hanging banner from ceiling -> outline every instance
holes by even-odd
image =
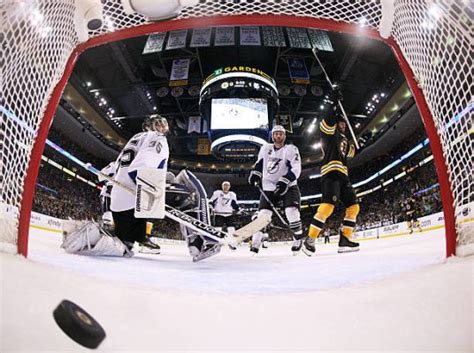
[[[287,132],[292,133],[293,133],[293,131],[292,116],[288,114],[286,115],[278,115],[276,116],[276,120],[277,124],[283,126]]]
[[[290,78],[292,83],[305,84],[309,84],[310,81],[310,77],[307,68],[305,64],[304,58],[290,58],[292,57],[288,58],[288,65]]]
[[[212,28],[199,28],[193,30],[190,46],[191,47],[209,47],[211,44],[211,36]]]
[[[322,51],[326,51],[333,52],[334,50],[332,44],[328,35],[326,31],[319,30],[313,29],[307,29],[308,33],[311,43],[312,47]]]
[[[261,46],[260,31],[259,27],[253,26],[247,26],[243,27],[240,27],[240,45],[248,45]]]
[[[311,48],[311,44],[306,30],[305,28],[286,28],[288,36],[290,47],[299,48]]]
[[[180,30],[174,31],[169,32],[169,35],[167,44],[166,49],[169,50],[175,49],[184,48],[186,47],[187,31],[185,28],[184,30]]]
[[[215,42],[214,41],[215,46],[224,46],[235,45],[235,31],[234,27],[217,27],[216,29]]]
[[[170,81],[169,86],[178,86],[187,85],[189,72],[190,61],[189,57],[185,59],[177,59],[173,60],[172,68],[171,70]]]
[[[210,145],[209,140],[208,138],[198,138],[197,151],[197,155],[210,155],[211,153]]]
[[[159,33],[151,34],[149,35],[143,50],[142,54],[148,54],[157,52],[161,52],[163,50],[163,46],[166,34],[166,32],[161,32],[163,33]]]
[[[262,31],[263,39],[264,46],[277,47],[285,47],[286,43],[284,33],[282,28],[280,27],[262,27]]]
[[[187,129],[188,134],[193,132],[200,133],[201,131],[201,116],[190,116],[188,122],[188,131]]]

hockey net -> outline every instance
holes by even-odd
[[[26,256],[29,217],[35,180],[45,137],[62,90],[60,83],[66,79],[65,70],[80,44],[77,28],[84,25],[77,22],[75,0],[4,0],[1,5],[0,62],[1,73],[0,130],[0,241],[3,249],[13,248]],[[472,211],[474,198],[473,163],[472,67],[473,56],[472,43],[472,11],[469,7],[470,0],[393,0],[393,21],[388,26],[394,45],[408,65],[402,68],[406,77],[415,79],[428,109],[422,114],[426,128],[431,123],[436,134],[436,139],[429,135],[433,150],[436,141],[441,153],[434,154],[441,185],[446,222],[454,218],[452,239],[447,238],[447,254],[452,255],[456,244],[458,254],[468,253],[464,249],[473,247]],[[177,18],[166,22],[178,24],[171,28],[176,28],[187,19],[196,19],[204,28],[211,18],[221,18],[220,24],[239,25],[238,19],[251,18],[254,25],[279,25],[279,20],[291,16],[293,25],[326,29],[351,28],[354,34],[360,33],[361,28],[376,31],[384,20],[390,19],[390,6],[386,7],[392,0],[324,0],[314,1],[278,0],[201,0],[198,5],[183,9]],[[126,13],[119,0],[107,0],[103,2],[103,25],[99,30],[89,32],[90,40],[81,46],[83,50],[95,39],[95,44],[116,40],[111,33],[126,29],[136,29],[150,23],[144,15]],[[167,30],[163,22],[139,34]],[[271,19],[264,22],[259,21],[259,16]],[[242,20],[242,25],[250,23]]]

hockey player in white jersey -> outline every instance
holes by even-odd
[[[224,181],[222,184],[222,190],[215,190],[209,202],[213,209],[215,219],[214,222],[214,226],[219,229],[227,232],[232,235],[235,231],[235,219],[234,215],[239,211],[239,207],[237,203],[237,197],[234,192],[230,191],[231,185],[229,181]]]
[[[121,184],[131,188],[135,188],[137,174],[139,168],[148,168],[167,169],[167,165],[169,157],[169,149],[166,137],[168,130],[168,124],[166,119],[157,114],[151,116],[148,121],[144,123],[144,131],[133,136],[127,143],[120,154],[117,160],[117,172],[114,179]],[[115,235],[127,245],[131,248],[136,241],[144,248],[146,248],[153,253],[159,253],[160,247],[146,236],[146,218],[134,218],[135,200],[135,196],[121,187],[113,187],[111,194],[111,209],[115,226]]]
[[[112,213],[110,209],[110,197],[113,184],[102,176],[102,174],[99,174],[98,177],[99,182],[102,183],[102,188],[99,196],[100,200],[102,216],[102,223],[105,228],[112,230],[113,228],[113,222]],[[101,173],[109,177],[114,178],[116,171],[116,163],[114,160],[101,170]]]
[[[249,184],[256,186],[261,187],[264,193],[275,206],[282,201],[285,212],[294,240],[292,246],[293,253],[297,253],[301,250],[303,236],[302,225],[300,215],[300,192],[297,184],[297,180],[301,172],[301,160],[298,148],[290,144],[285,144],[286,132],[283,126],[277,125],[272,128],[272,137],[273,143],[263,145],[260,149],[257,161],[249,177]],[[265,198],[261,194],[259,208],[259,216],[265,214],[272,214],[272,207]]]

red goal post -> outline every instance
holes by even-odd
[[[143,15],[125,12],[120,0],[106,0],[103,6],[103,26],[89,33],[89,40],[81,42],[81,25],[76,6],[81,0],[5,0],[2,5],[1,14],[3,35],[0,39],[0,67],[2,71],[0,142],[0,249],[14,251],[26,256],[28,252],[28,232],[36,179],[47,134],[62,93],[79,55],[89,48],[102,44],[157,32],[204,27],[257,25],[313,28],[342,32],[384,41],[392,50],[413,93],[429,139],[439,180],[444,211],[446,238],[446,256],[474,254],[474,231],[472,216],[474,207],[472,93],[472,13],[469,9],[469,0],[380,0],[300,0],[201,0],[197,5],[182,9],[177,18],[160,22],[151,22]],[[381,36],[379,30],[391,36],[386,39]]]

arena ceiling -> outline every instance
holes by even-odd
[[[316,167],[321,156],[320,150],[312,148],[318,137],[317,129],[311,129],[311,124],[322,117],[327,110],[324,99],[329,90],[329,86],[311,50],[303,48],[234,45],[230,46],[214,46],[194,48],[189,46],[190,36],[189,32],[185,48],[159,51],[147,54],[143,53],[148,36],[138,37],[93,48],[83,53],[79,59],[63,97],[63,103],[70,104],[81,118],[83,123],[96,130],[104,137],[111,138],[118,150],[128,138],[139,131],[144,117],[157,112],[167,117],[170,123],[171,168],[187,167],[197,171],[222,172],[239,172],[248,168],[252,161],[246,160],[224,161],[212,155],[202,155],[197,152],[199,139],[207,138],[207,133],[188,133],[188,117],[199,115],[199,90],[204,79],[216,69],[227,66],[248,66],[262,70],[275,79],[279,91],[280,104],[278,114],[291,116],[294,131],[288,135],[288,140],[298,146],[302,154],[304,168]],[[392,126],[414,103],[401,71],[390,49],[382,42],[340,33],[326,32],[331,43],[333,51],[319,51],[319,57],[331,80],[341,85],[344,98],[344,106],[349,115],[358,137],[368,146]],[[174,59],[190,59],[188,82],[175,92],[170,85],[170,73]],[[309,73],[309,84],[299,84],[292,82],[288,67],[288,58],[302,58]]]

